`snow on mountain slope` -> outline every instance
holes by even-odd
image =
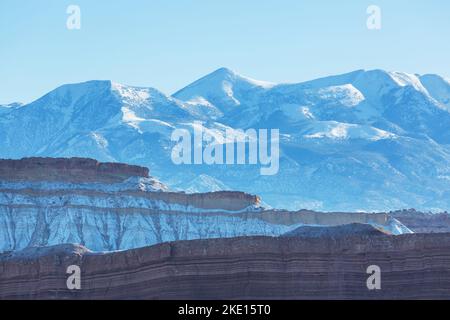
[[[91,81],[83,83],[63,86],[58,88],[34,102],[7,114],[0,121],[0,139],[4,147],[2,156],[6,158],[17,158],[34,155],[73,156],[89,156],[103,160],[111,161],[118,158],[115,148],[116,141],[121,146],[122,142],[116,140],[127,136],[128,143],[135,138],[145,135],[157,134],[168,135],[174,129],[170,121],[190,121],[203,118],[196,112],[191,112],[191,106],[166,95],[153,88],[140,88],[125,86],[107,81]]]
[[[396,83],[402,87],[409,86],[413,87],[416,90],[426,94],[427,92],[426,88],[423,86],[419,78],[419,76],[411,74],[399,72],[390,72],[389,74]]]
[[[24,105],[21,103],[12,103],[10,104],[0,105],[0,115],[4,116],[5,115],[10,112],[11,112],[16,109]]]
[[[186,106],[182,103],[173,98],[166,95],[153,88],[139,88],[126,86],[115,83],[112,86],[112,92],[118,95],[117,96],[126,111],[127,110],[128,114],[124,114],[124,118],[129,117],[131,113],[135,119],[142,119],[155,118],[160,120],[169,119],[173,120],[189,118],[191,116]]]
[[[372,141],[377,141],[383,139],[393,138],[396,136],[392,134],[383,130],[368,126],[364,126],[353,124],[340,123],[332,121],[322,121],[320,122],[316,122],[312,125],[306,128],[304,137],[311,139],[318,139],[323,138],[343,140],[348,139],[366,139]]]
[[[110,81],[92,81],[86,83],[71,85],[66,85],[56,89],[43,97],[28,105],[22,107],[7,115],[0,120],[0,130],[3,134],[0,138],[4,147],[2,156],[6,158],[14,158],[48,152],[52,152],[53,146],[61,140],[65,142],[82,133],[86,133],[107,125],[111,118],[120,111],[120,105],[110,94]]]
[[[252,107],[254,100],[258,94],[276,85],[268,82],[255,80],[238,74],[226,68],[222,68],[198,80],[181,90],[172,95],[180,100],[192,102],[200,100],[205,101],[209,104],[214,106],[221,112],[226,115],[233,114],[247,108]]]
[[[20,158],[26,156],[70,157],[75,156],[92,157],[102,161],[123,162],[147,166],[157,173],[158,178],[179,189],[207,190],[206,184],[211,184],[210,189],[226,187],[230,189],[260,194],[267,203],[274,207],[297,209],[306,207],[323,210],[382,210],[414,207],[427,210],[450,209],[450,133],[448,129],[450,122],[448,81],[437,75],[418,76],[404,73],[379,70],[360,70],[345,74],[294,84],[272,84],[254,80],[222,68],[189,85],[172,96],[168,96],[155,89],[132,87],[106,81],[96,81],[62,86],[30,104],[0,113],[0,158]],[[200,121],[208,134],[216,136],[216,144],[228,143],[220,137],[229,129],[234,130],[252,128],[280,129],[280,170],[276,176],[260,176],[259,166],[195,165],[175,165],[171,160],[171,151],[174,145],[170,138],[172,131],[177,128],[192,130]]]
[[[419,78],[422,84],[433,98],[437,100],[446,110],[450,112],[450,80],[444,78],[437,75],[427,74],[429,75],[424,75]]]

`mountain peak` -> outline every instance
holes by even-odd
[[[227,76],[238,76],[238,75],[235,71],[230,69],[226,67],[222,67],[214,71],[209,74],[210,76],[214,75]]]
[[[87,81],[79,82],[66,84],[59,87],[54,90],[57,90],[65,88],[91,88],[106,87],[110,87],[113,83],[109,80],[89,80]]]
[[[204,99],[219,107],[220,109],[227,105],[240,105],[239,99],[242,93],[247,93],[254,90],[262,90],[272,88],[275,84],[268,82],[256,80],[239,74],[228,68],[222,67],[192,83],[174,94],[174,97],[184,101],[189,101],[193,99],[203,98]]]
[[[237,81],[244,82],[245,82],[253,86],[260,87],[267,89],[268,89],[276,85],[276,84],[271,82],[259,80],[254,79],[240,74],[236,72],[235,71],[225,67],[222,67],[211,73],[207,76],[210,79],[216,77],[224,79],[222,80],[227,80],[237,82]]]

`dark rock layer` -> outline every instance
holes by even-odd
[[[70,182],[76,183],[81,182],[101,182],[108,183],[121,182],[130,177],[149,177],[149,172],[148,168],[120,163],[103,163],[92,159],[84,158],[26,158],[19,160],[6,160],[0,159],[0,180],[13,181],[47,181]]]
[[[36,255],[27,254],[27,259],[16,254],[3,255],[0,259],[0,298],[5,299],[450,299],[450,234],[410,234],[399,236],[374,236],[364,235],[333,238],[278,238],[260,237],[187,241],[162,244],[145,248],[105,254],[94,254],[76,247],[69,251],[66,245],[60,250],[39,251]],[[81,290],[70,291],[66,287],[66,270],[69,265],[78,265],[81,269]],[[368,290],[366,284],[369,275],[365,272],[370,265],[378,265],[381,269],[381,290]]]
[[[353,223],[341,225],[333,226],[302,226],[284,234],[283,237],[321,238],[328,237],[334,238],[343,237],[362,235],[369,235],[373,236],[391,234],[382,231],[369,224]]]

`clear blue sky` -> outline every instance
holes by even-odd
[[[240,73],[257,79],[278,82],[297,82],[313,78],[360,69],[380,68],[415,73],[437,73],[450,77],[450,0],[340,0],[253,0],[7,0],[0,0],[0,104],[16,101],[28,102],[62,84],[95,79],[108,79],[130,85],[155,87],[169,94],[221,66],[226,66]],[[366,9],[371,4],[379,5],[382,10],[382,30],[372,32],[366,28]],[[81,7],[82,30],[72,31],[66,30],[66,7],[72,3]]]

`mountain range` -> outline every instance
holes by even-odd
[[[18,103],[0,107],[0,157],[14,159],[33,156],[46,157],[87,157],[109,162],[121,162],[149,167],[153,175],[174,190],[202,191],[237,190],[260,195],[264,203],[277,208],[294,209],[304,208],[329,211],[383,211],[415,207],[422,210],[441,211],[450,209],[450,84],[450,80],[438,75],[419,75],[379,70],[360,70],[345,74],[292,84],[278,84],[250,79],[223,67],[169,96],[153,88],[132,87],[108,81],[91,81],[83,83],[63,85],[31,103],[25,105]],[[199,120],[204,127],[221,131],[244,129],[280,129],[280,166],[278,174],[271,176],[262,176],[257,165],[174,165],[171,160],[171,152],[175,142],[171,141],[171,134],[176,127],[191,130]]]

